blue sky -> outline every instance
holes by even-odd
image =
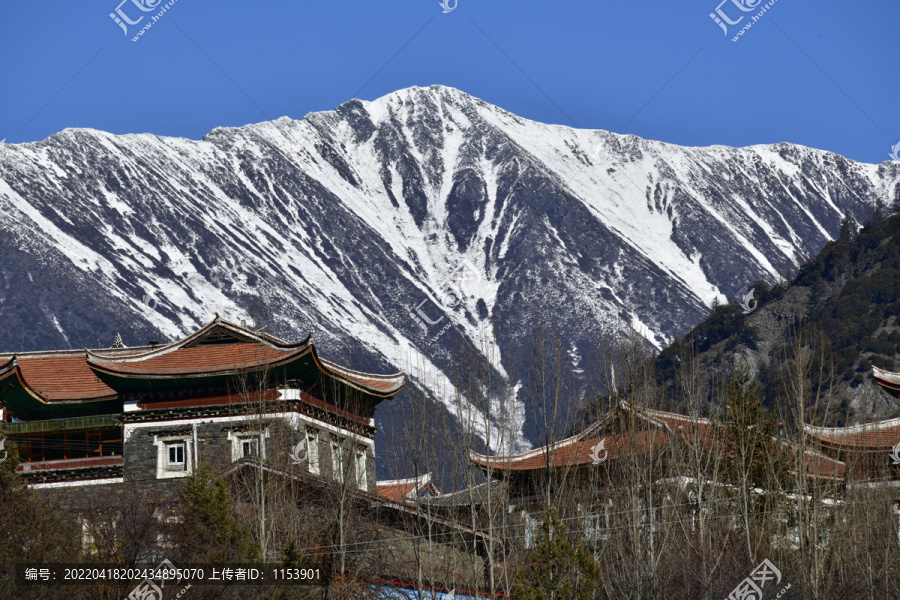
[[[299,119],[309,112],[329,110],[354,97],[372,99],[406,86],[450,85],[532,120],[627,133],[684,145],[746,145],[787,141],[828,150],[865,162],[882,162],[900,138],[900,81],[898,77],[900,2],[886,0],[860,3],[802,0],[778,0],[734,43],[731,38],[768,0],[704,0],[624,2],[461,0],[445,15],[437,0],[344,2],[178,0],[135,43],[131,39],[169,0],[83,0],[79,2],[5,2],[0,9],[0,137],[11,143],[38,141],[66,127],[90,127],[117,133],[146,132],[197,139],[216,126],[235,126],[286,116]],[[145,17],[125,34],[109,15],[119,8],[131,20]],[[708,15],[718,8],[732,21],[744,17],[725,34]],[[160,4],[150,12],[141,12],[134,3]],[[740,2],[756,8],[746,13],[735,5]]]

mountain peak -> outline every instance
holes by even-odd
[[[6,267],[0,275],[6,329],[0,329],[0,348],[91,346],[120,332],[130,339],[173,339],[199,325],[215,309],[236,323],[270,311],[272,334],[287,338],[315,329],[322,351],[359,355],[361,370],[404,368],[413,354],[434,379],[420,382],[441,403],[441,389],[452,389],[453,357],[476,342],[502,348],[503,357],[484,357],[501,378],[521,368],[533,315],[552,313],[575,355],[612,338],[637,333],[658,349],[680,334],[717,299],[742,295],[751,281],[772,280],[803,256],[815,253],[837,233],[845,210],[861,216],[875,197],[900,180],[900,164],[882,167],[821,160],[822,152],[795,146],[747,148],[692,148],[526,120],[449,86],[410,87],[371,101],[351,100],[334,110],[233,128],[215,128],[200,142],[142,134],[121,136],[90,130],[66,130],[40,143],[5,147],[0,156],[0,244]],[[534,423],[517,423],[514,444],[526,445]]]

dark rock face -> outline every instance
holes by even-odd
[[[214,310],[230,320],[267,323],[274,334],[293,339],[312,329],[324,355],[340,362],[350,355],[354,368],[389,371],[403,368],[412,348],[442,377],[449,373],[462,343],[474,340],[479,329],[495,332],[509,365],[520,365],[530,324],[539,311],[552,316],[565,340],[586,344],[635,329],[658,348],[701,319],[715,297],[738,298],[754,280],[773,279],[802,255],[814,254],[837,233],[845,209],[862,220],[874,197],[892,197],[900,175],[898,164],[864,165],[827,152],[786,144],[741,148],[687,148],[599,131],[576,130],[530,122],[448,87],[406,89],[372,102],[352,100],[333,111],[212,132],[200,141],[144,135],[117,136],[93,130],[66,130],[38,143],[0,146],[0,350],[107,346],[118,331],[129,346],[181,336],[211,319]],[[386,431],[404,407],[400,400],[380,406],[377,424]],[[519,424],[515,430],[532,433],[532,424]]]

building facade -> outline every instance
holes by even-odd
[[[319,357],[310,337],[294,344],[217,318],[186,338],[167,344],[134,348],[118,347],[96,350],[36,352],[0,355],[0,389],[6,450],[19,456],[18,472],[36,489],[61,489],[77,486],[129,484],[171,490],[203,462],[222,468],[248,457],[279,468],[297,469],[328,479],[350,478],[361,491],[375,491],[374,411],[379,402],[392,397],[403,385],[403,374],[377,375],[350,370]]]

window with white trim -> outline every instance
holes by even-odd
[[[269,430],[267,426],[264,430],[260,431],[259,430],[251,431],[247,429],[241,429],[229,430],[227,436],[231,446],[231,460],[234,462],[244,459],[255,459],[266,460],[266,440],[269,436]]]
[[[194,449],[191,442],[191,437],[186,435],[166,435],[160,436],[154,435],[153,445],[157,448],[156,479],[179,478],[188,476],[193,472],[194,456]]]
[[[166,444],[166,454],[167,460],[166,465],[166,469],[170,471],[186,471],[186,455],[185,442],[181,441],[176,442],[171,442]]]
[[[254,458],[259,456],[259,439],[254,437],[252,438],[244,438],[240,440],[241,444],[241,457],[244,458],[252,457]]]

